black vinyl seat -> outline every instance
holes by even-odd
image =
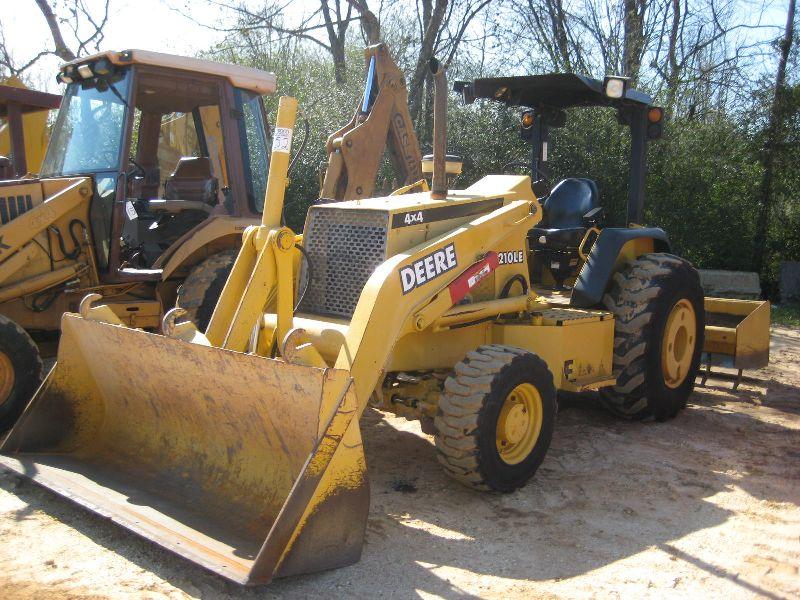
[[[540,263],[550,271],[558,288],[563,288],[564,281],[574,275],[579,261],[578,249],[588,229],[598,223],[601,210],[598,206],[599,196],[596,184],[593,180],[585,178],[567,178],[557,184],[543,203],[543,219],[539,226],[531,229],[528,235],[530,247],[538,258]]]
[[[174,171],[165,182],[165,199],[172,200],[187,200],[213,204],[217,203],[218,181],[212,174],[211,162],[208,157],[181,157]]]
[[[545,201],[543,207],[544,218],[540,226],[532,229],[530,235],[533,247],[547,247],[563,249],[572,248],[577,248],[586,232],[587,227],[584,218],[588,213],[597,207],[599,198],[597,186],[593,180],[585,178],[569,178],[561,181],[553,189]]]

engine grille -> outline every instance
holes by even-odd
[[[312,278],[307,287],[308,271],[305,261],[301,270],[301,290],[306,289],[299,311],[312,314],[346,318],[351,318],[365,284],[376,268],[386,260],[388,213],[378,211],[324,207],[315,207],[310,210],[303,243],[312,264]]]
[[[0,225],[6,224],[20,215],[32,209],[32,199],[31,195],[0,197]]]

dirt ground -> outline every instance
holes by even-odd
[[[693,394],[688,409],[667,424],[619,422],[585,399],[563,399],[551,451],[533,481],[524,489],[509,495],[476,494],[455,484],[442,473],[435,459],[431,438],[422,434],[415,423],[373,412],[365,417],[363,426],[373,499],[362,561],[345,569],[282,580],[263,588],[241,589],[10,473],[0,473],[0,592],[3,598],[303,598],[325,595],[368,598],[452,598],[649,597],[800,598],[800,331],[777,327],[773,332],[772,365],[732,393],[730,381],[712,380]]]

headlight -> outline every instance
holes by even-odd
[[[86,79],[93,77],[93,73],[91,68],[89,64],[82,64],[77,67],[78,74],[83,78]]]
[[[607,97],[614,99],[619,99],[624,97],[627,85],[627,78],[612,76],[605,77],[604,86],[604,92]]]

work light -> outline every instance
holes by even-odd
[[[615,76],[606,76],[604,80],[603,88],[606,96],[613,99],[619,99],[624,97],[627,85],[627,78]]]
[[[83,79],[92,78],[93,74],[92,70],[89,64],[82,64],[77,67],[78,73]]]

